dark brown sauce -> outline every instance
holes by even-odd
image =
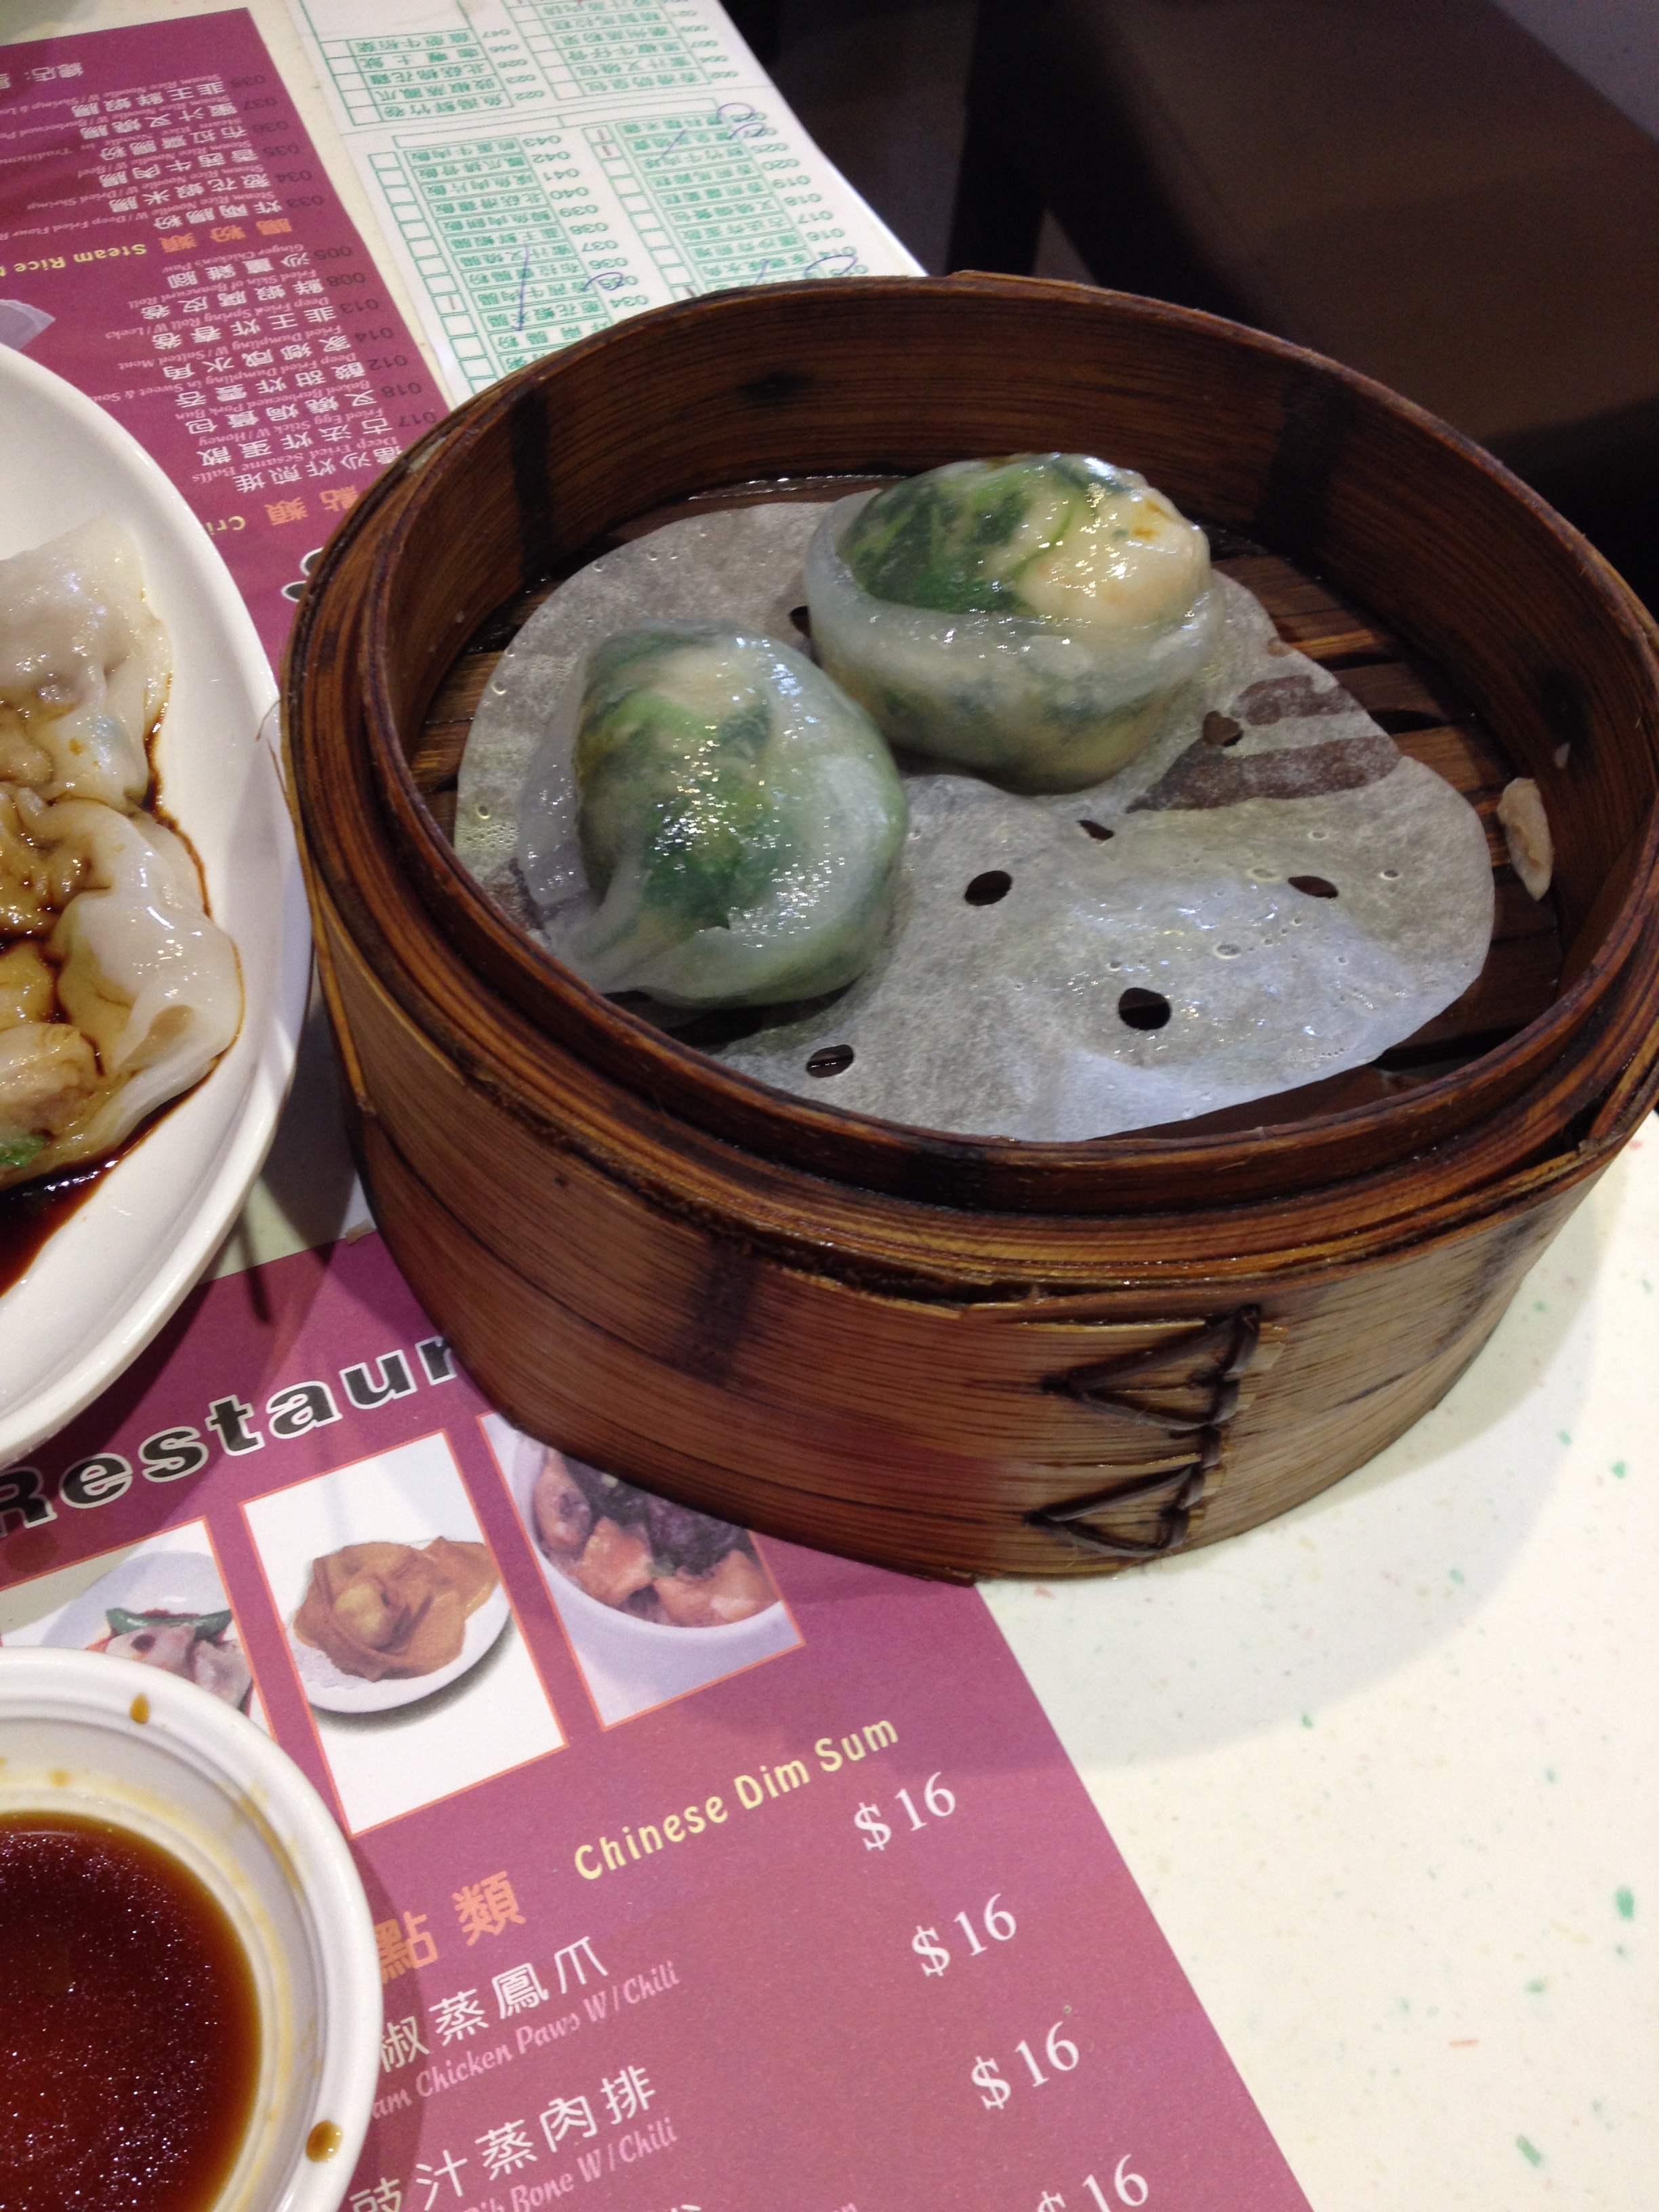
[[[206,2212],[237,2159],[252,2109],[259,2057],[258,2004],[248,1960],[224,1911],[194,1875],[169,1854],[127,1830],[80,1815],[33,1812],[0,1814],[0,2204],[27,2212]]]
[[[0,1194],[0,1294],[11,1288],[23,1277],[51,1236],[86,1201],[119,1154],[98,1162],[76,1165],[34,1182],[17,1184]]]

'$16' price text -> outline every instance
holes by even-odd
[[[854,1816],[854,1826],[860,1831],[866,1850],[884,1851],[892,1838],[893,1828],[882,1816],[883,1808],[873,1803],[860,1804]],[[931,1775],[921,1794],[929,1814],[936,1820],[949,1818],[956,1809],[955,1795],[942,1784],[939,1773]],[[908,1817],[911,1832],[921,1830],[929,1824],[917,1808],[908,1790],[901,1789],[896,1794]]]
[[[921,1957],[924,1975],[942,1976],[951,1964],[951,1952],[939,1941],[937,1928],[918,1927],[910,1948]],[[1008,1942],[1016,1934],[1017,1923],[1012,1912],[999,1906],[1001,1892],[994,1894],[984,1907],[983,1923],[987,1934],[997,1942]],[[970,1956],[982,1955],[988,1948],[979,1937],[967,1911],[953,1916],[967,1937]]]
[[[951,1964],[951,1952],[939,1941],[937,1928],[919,1926],[910,1945],[921,1960],[924,1975],[941,1976]],[[882,1808],[875,1804],[862,1804],[854,1814],[854,1825],[862,1832],[866,1849],[884,1851],[892,1837],[892,1827],[881,1817]],[[998,1906],[1002,1892],[994,1893],[984,1907],[983,1922],[987,1934],[996,1942],[1006,1942],[1015,1935],[1017,1924],[1012,1913]],[[950,1817],[956,1810],[956,1800],[936,1771],[928,1780],[921,1795],[929,1812],[936,1820]],[[954,1920],[962,1928],[973,1957],[984,1954],[988,1946],[980,1939],[967,1912],[957,1913]],[[906,1789],[896,1793],[914,1831],[927,1826]]]
[[[976,2059],[971,2069],[971,2079],[981,2093],[981,2101],[988,2110],[1000,2111],[1006,2105],[1013,2091],[1011,2083],[1004,2078],[997,2061],[982,2057]],[[1054,2074],[1065,2074],[1075,2069],[1080,2060],[1077,2045],[1060,2033],[1063,2023],[1058,2021],[1048,2031],[1044,2045],[1044,2055]],[[1033,2087],[1045,2086],[1052,2076],[1044,2073],[1029,2042],[1023,2039],[1015,2046],[1029,2072]]]
[[[1130,2168],[1130,2154],[1126,2154],[1118,2161],[1112,2178],[1113,2197],[1109,2198],[1094,2173],[1086,2176],[1083,2185],[1088,2191],[1091,2203],[1100,2212],[1115,2212],[1118,2206],[1138,2208],[1147,2203],[1151,2192],[1146,2179]],[[1066,2212],[1066,2199],[1056,2192],[1045,2190],[1036,2212]]]

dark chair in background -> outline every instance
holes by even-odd
[[[1654,605],[1659,598],[1659,146],[1487,0],[980,0],[950,267],[1030,271],[1044,209],[1052,211],[1098,283],[1229,314],[1333,356],[1413,398],[1489,447],[1583,528]]]
[[[781,16],[781,0],[726,0],[726,12],[762,64],[769,68],[776,61],[779,51]]]

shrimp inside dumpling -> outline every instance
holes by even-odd
[[[73,797],[125,808],[143,799],[150,776],[145,739],[166,702],[170,656],[165,629],[143,602],[139,554],[128,532],[103,517],[0,563],[0,778],[27,783],[49,799]]]

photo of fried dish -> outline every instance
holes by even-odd
[[[275,1613],[285,1626],[289,1656],[349,1833],[360,1834],[560,1748],[565,1741],[529,1643],[518,1632],[509,1596],[447,1431],[441,1429],[250,1499],[242,1509]]]
[[[746,1620],[778,1601],[778,1592],[744,1529],[641,1490],[549,1448],[534,1482],[531,1502],[536,1541],[543,1554],[559,1572],[599,1601],[642,1620],[679,1628],[708,1628]]]
[[[298,1642],[323,1653],[341,1674],[371,1682],[423,1677],[451,1666],[462,1655],[467,1621],[498,1589],[499,1579],[485,1545],[438,1537],[422,1547],[385,1541],[354,1542],[313,1561],[307,1593],[292,1622]]]
[[[234,1633],[233,1616],[228,1608],[196,1614],[154,1610],[136,1613],[117,1605],[107,1608],[108,1636],[86,1648],[158,1668],[193,1682],[239,1711],[246,1711],[253,1678]]]

